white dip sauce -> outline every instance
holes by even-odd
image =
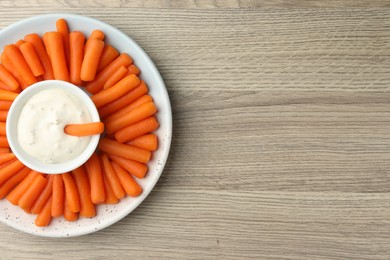
[[[90,114],[86,107],[78,97],[71,93],[61,89],[47,89],[34,94],[26,103],[22,109],[18,123],[18,137],[19,143],[22,149],[31,156],[44,163],[58,163],[68,161],[76,157],[85,149],[89,142],[90,137],[76,137],[65,134],[64,127],[69,124],[75,124],[91,122]]]

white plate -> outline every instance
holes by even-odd
[[[61,218],[54,218],[48,227],[37,227],[34,223],[36,216],[31,214],[26,213],[18,207],[12,205],[6,199],[0,200],[0,221],[16,229],[30,234],[47,237],[67,237],[83,235],[100,230],[113,224],[126,216],[131,212],[146,198],[153,188],[158,180],[164,168],[169,152],[171,142],[172,128],[172,118],[170,102],[166,88],[162,79],[158,71],[153,63],[146,53],[129,37],[117,29],[101,21],[87,17],[71,14],[60,13],[37,16],[16,23],[0,31],[0,51],[7,44],[14,43],[25,35],[31,33],[37,33],[41,35],[45,32],[56,30],[55,23],[58,18],[64,18],[68,22],[69,30],[77,30],[83,32],[87,37],[93,29],[100,29],[106,34],[106,42],[112,45],[120,51],[127,53],[133,58],[134,62],[141,70],[141,77],[147,84],[149,88],[149,93],[153,98],[158,109],[157,118],[160,124],[159,128],[156,132],[159,138],[159,147],[157,151],[153,153],[153,158],[148,164],[149,170],[147,176],[143,179],[137,181],[143,188],[143,194],[136,198],[127,197],[123,199],[116,205],[99,205],[97,208],[97,216],[93,218],[81,218],[75,222],[68,222]]]

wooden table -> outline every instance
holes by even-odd
[[[174,131],[170,157],[159,183],[141,206],[120,222],[102,231],[87,236],[65,239],[53,239],[34,237],[12,229],[4,224],[0,225],[0,259],[66,259],[188,259],[236,259],[240,258],[269,259],[390,259],[390,5],[388,1],[286,1],[227,0],[141,1],[98,0],[78,1],[21,0],[0,2],[0,24],[1,28],[28,17],[45,13],[68,12],[90,16],[107,22],[126,33],[142,46],[155,62],[166,82],[173,109]]]

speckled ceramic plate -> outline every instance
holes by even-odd
[[[75,222],[68,222],[61,218],[53,219],[50,225],[42,228],[34,225],[35,215],[27,214],[18,207],[12,205],[6,199],[0,200],[0,221],[18,230],[35,235],[49,237],[67,237],[83,235],[95,232],[111,225],[125,217],[131,212],[146,198],[153,188],[161,175],[167,159],[170,147],[172,131],[172,118],[170,102],[166,88],[160,74],[151,60],[145,52],[131,39],[126,35],[117,29],[103,22],[90,18],[78,15],[59,13],[61,14],[52,14],[33,17],[14,24],[0,31],[0,50],[7,44],[13,43],[30,33],[37,33],[42,35],[45,32],[55,30],[55,23],[58,18],[63,18],[67,20],[70,30],[78,30],[84,32],[87,36],[94,29],[99,29],[106,33],[106,42],[112,45],[121,52],[125,52],[132,56],[134,63],[142,70],[141,77],[149,87],[149,93],[153,98],[158,109],[157,117],[160,124],[159,128],[156,132],[159,138],[159,149],[153,154],[153,158],[148,164],[149,169],[147,177],[138,181],[143,188],[143,192],[141,196],[134,198],[127,197],[123,199],[116,205],[99,205],[97,208],[97,216],[93,218],[81,218]]]

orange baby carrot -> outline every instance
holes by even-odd
[[[59,217],[63,214],[65,193],[63,180],[61,174],[57,174],[53,176],[53,180],[52,203],[51,211],[52,217]]]
[[[44,74],[44,69],[34,48],[32,44],[28,42],[25,42],[19,46],[19,48],[21,52],[33,74],[36,77]]]
[[[10,149],[8,148],[0,148],[0,154],[9,153],[10,151]]]
[[[157,150],[158,146],[158,139],[157,135],[153,134],[146,134],[144,135],[139,137],[129,142],[128,143],[128,144],[144,149],[149,151],[153,151]]]
[[[104,41],[105,35],[101,30],[93,30],[89,36],[85,44],[84,49],[84,54],[87,51],[90,45],[91,40],[97,40]]]
[[[30,210],[36,200],[42,191],[44,189],[47,182],[47,179],[41,175],[37,175],[34,179],[31,184],[25,192],[21,197],[18,202],[18,204],[22,209],[26,210]]]
[[[24,167],[23,169],[18,172],[6,181],[0,188],[0,199],[2,199],[13,189],[22,181],[26,178],[31,171],[31,169]]]
[[[6,133],[6,126],[5,122],[0,122],[0,135],[4,135],[5,137]],[[1,157],[0,159],[1,161]]]
[[[115,48],[108,44],[105,44],[105,46],[102,52],[98,67],[97,71],[99,72],[103,69],[114,60],[119,56],[119,53]]]
[[[35,221],[35,225],[42,227],[50,224],[52,217],[52,211],[51,213],[52,205],[52,197],[50,197],[45,204],[45,205],[42,210],[37,216],[36,220]]]
[[[76,213],[80,211],[80,200],[78,191],[76,185],[72,176],[70,173],[63,173],[62,176],[65,187],[65,193],[66,201],[70,211]]]
[[[117,71],[116,71],[108,78],[103,87],[104,89],[109,88],[113,86],[123,78],[127,73],[127,68],[123,66],[122,66],[120,67],[119,67]]]
[[[12,153],[3,153],[5,154],[1,154],[0,157],[0,165],[13,159],[17,157]]]
[[[0,110],[9,110],[12,104],[12,101],[0,101]]]
[[[17,81],[11,73],[1,64],[0,65],[0,80],[7,85],[10,89],[14,91],[18,89],[19,85],[18,81]]]
[[[78,191],[80,199],[80,216],[85,217],[94,217],[96,214],[96,210],[94,205],[91,199],[91,193],[90,186],[87,173],[86,172],[84,166],[80,166],[80,167],[72,171],[72,175],[75,181]]]
[[[18,95],[19,94],[14,92],[1,89],[0,90],[0,100],[5,101],[14,101],[14,100]]]
[[[67,221],[72,222],[76,221],[78,218],[78,213],[73,212],[70,208],[68,201],[69,200],[65,200],[64,211],[64,217]]]
[[[52,65],[50,59],[48,55],[45,47],[41,38],[38,34],[32,33],[34,34],[29,34],[24,37],[25,42],[29,42],[33,45],[36,52],[44,69],[43,79],[45,80],[49,80],[54,79],[54,75]]]
[[[0,165],[0,169],[2,169],[9,165],[17,160],[17,158],[13,158],[15,159],[11,159],[10,161],[5,162],[1,164]],[[7,147],[8,151],[9,152],[10,152],[8,148]]]
[[[105,203],[108,204],[114,204],[118,203],[119,199],[115,196],[113,189],[110,184],[106,174],[104,170],[103,172],[103,178],[105,190],[105,195],[106,193],[105,199]]]
[[[104,129],[104,124],[101,122],[91,122],[93,123],[77,124],[70,124],[65,126],[64,131],[66,134],[74,136],[88,136],[95,135],[103,133]]]
[[[86,88],[91,94],[95,94],[97,93],[103,88],[104,84],[111,75],[121,66],[125,66],[125,67],[131,64],[132,60],[130,56],[124,53],[120,55],[108,65],[98,73],[93,81],[89,82],[86,84]]]
[[[91,189],[91,199],[93,203],[98,204],[103,203],[105,200],[104,184],[103,181],[102,171],[99,158],[97,154],[93,152],[93,154],[90,158],[86,163],[86,167],[88,176],[89,178]]]
[[[5,148],[9,147],[9,144],[7,139],[6,136],[0,136],[0,146],[1,148]]]
[[[2,81],[0,79],[0,89],[4,89],[5,90],[14,92],[19,93],[23,90],[22,89],[18,87],[19,88],[13,89],[11,88],[6,84]]]
[[[139,162],[146,163],[150,160],[151,156],[151,152],[130,145],[122,144],[119,143],[113,140],[106,138],[102,138],[100,141],[98,146],[100,150],[106,152],[106,153],[120,156],[124,158],[134,160]]]
[[[23,80],[25,81],[27,85],[31,85],[37,82],[37,81],[25,59],[17,46],[10,44],[11,45],[6,45],[4,48],[4,54],[10,58],[11,62],[18,72]]]
[[[145,134],[155,131],[159,126],[159,124],[154,116],[152,116],[132,125],[126,127],[122,129],[115,133],[115,139],[120,143],[125,143],[130,141]]]
[[[18,205],[19,200],[23,195],[25,192],[29,187],[35,178],[37,176],[41,174],[35,171],[31,171],[27,176],[27,177],[23,179],[23,181],[18,184],[6,197],[8,201],[9,201],[14,205]]]
[[[48,32],[44,34],[44,42],[51,61],[52,66],[55,80],[61,80],[69,82],[69,74],[66,61],[65,54],[64,46],[61,34],[57,32]],[[56,198],[53,198],[53,202],[54,200]]]
[[[157,109],[153,102],[148,102],[137,107],[132,110],[131,110],[126,114],[121,117],[116,118],[111,121],[106,123],[106,130],[109,135],[114,133],[126,127],[143,120],[155,114],[157,110]]]
[[[56,25],[57,33],[58,31],[61,35],[62,36],[64,49],[66,61],[69,66],[70,48],[69,35],[69,31],[67,23],[65,19],[63,19],[61,18],[56,21]]]
[[[88,47],[85,51],[85,52],[81,68],[80,76],[81,80],[86,81],[91,81],[95,79],[98,64],[99,64],[100,57],[104,47],[104,43],[102,40],[94,39],[89,39],[88,42],[89,43]]]
[[[114,113],[130,104],[137,99],[148,92],[148,89],[144,81],[141,81],[140,85],[126,94],[114,101],[105,105],[99,109],[99,114],[101,118],[104,118]]]
[[[125,195],[125,193],[115,172],[107,156],[106,154],[102,155],[101,159],[103,163],[104,172],[115,196],[118,199],[120,199],[124,197]]]
[[[142,188],[134,179],[129,173],[120,166],[114,162],[113,161],[112,165],[122,185],[128,196],[134,197],[138,196],[142,193],[143,189]]]
[[[123,108],[109,116],[104,120],[106,124],[114,119],[121,117],[127,114],[132,110],[137,107],[141,105],[149,102],[153,102],[152,98],[148,95],[145,95],[139,98],[135,101],[131,103],[127,106]]]
[[[3,52],[1,55],[1,61],[3,65],[14,77],[18,82],[20,88],[24,89],[28,87],[29,86],[23,79],[16,68],[12,63],[10,58]]]
[[[16,43],[15,41],[15,46],[19,47],[21,45],[26,42],[22,39],[19,39]]]
[[[69,67],[70,75],[70,79],[71,83],[75,84],[80,86],[82,83],[80,76],[81,68],[83,60],[84,54],[84,50],[85,38],[84,34],[78,31],[74,31],[69,34],[70,54],[70,63]]]
[[[138,67],[133,64],[132,64],[128,66],[128,74],[134,74],[138,76],[140,73],[140,71]]]
[[[140,84],[140,81],[138,77],[134,75],[128,75],[122,79],[117,83],[113,86],[111,88],[105,89],[94,95],[91,98],[97,108],[99,108],[104,105],[109,103],[121,97]]]
[[[36,200],[31,208],[31,213],[36,214],[38,214],[42,209],[46,203],[48,199],[52,196],[53,184],[53,177],[54,175],[50,174],[52,175],[48,175],[47,180],[47,182],[44,188]]]
[[[108,155],[110,159],[118,164],[125,169],[131,174],[140,179],[144,178],[145,177],[148,170],[147,164],[146,166],[145,164],[132,160],[123,158],[123,157],[118,156],[111,154]]]
[[[7,114],[8,116],[8,111],[5,111],[1,110],[0,113],[0,122],[6,122]]]
[[[0,185],[1,185],[20,170],[25,167],[19,160],[16,160],[12,162],[12,163],[1,169],[0,170]]]

